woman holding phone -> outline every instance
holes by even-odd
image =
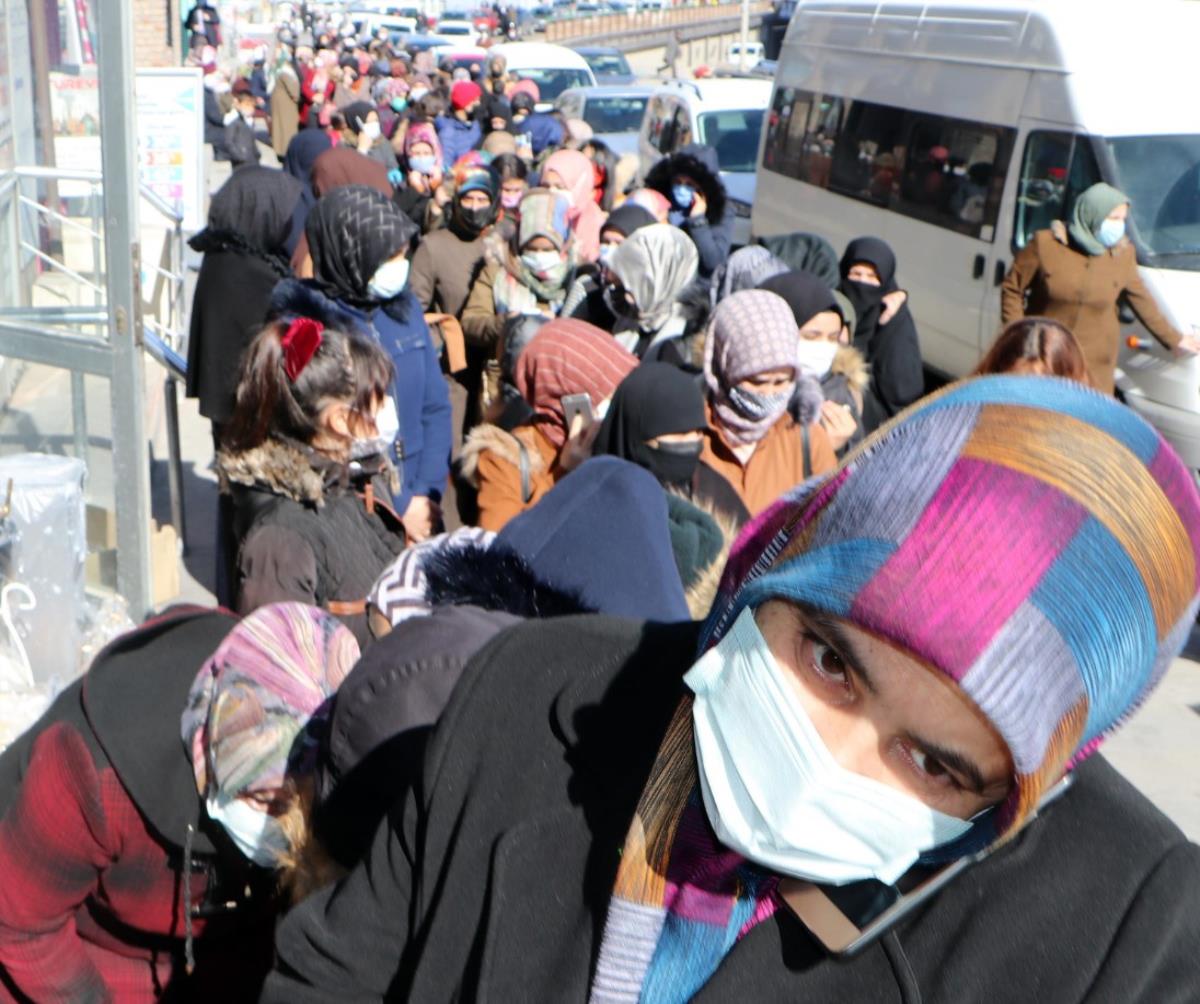
[[[478,491],[479,527],[497,532],[515,515],[533,506],[555,483],[588,458],[603,409],[624,377],[637,365],[637,358],[614,342],[609,334],[583,321],[561,318],[547,322],[522,351],[515,372],[516,386],[533,411],[529,421],[508,433],[493,425],[478,425],[465,440],[460,461],[462,477]]]

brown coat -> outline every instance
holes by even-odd
[[[739,495],[753,518],[782,495],[805,479],[804,449],[802,432],[793,418],[786,414],[772,426],[745,464],[739,460],[721,430],[715,427],[710,406],[706,404],[706,413],[708,420],[701,460],[725,478]],[[809,426],[810,465],[809,476],[829,472],[837,466],[837,460],[826,432],[818,423]]]
[[[1112,393],[1120,336],[1117,301],[1124,291],[1136,315],[1155,338],[1169,348],[1175,348],[1182,337],[1163,314],[1139,276],[1134,247],[1127,239],[1102,255],[1088,255],[1069,246],[1064,232],[1042,230],[1018,253],[1001,289],[1001,317],[1005,325],[1024,316],[1047,316],[1069,327],[1081,347],[1093,385],[1102,392]]]
[[[281,161],[291,141],[299,130],[299,114],[301,98],[301,90],[300,81],[290,69],[284,68],[278,74],[270,98],[271,126],[270,130],[272,147]]]
[[[482,235],[471,241],[463,240],[448,229],[440,229],[425,235],[413,256],[411,266],[410,287],[425,312],[439,312],[461,317],[473,283],[483,269],[484,239]]]
[[[479,526],[486,530],[499,531],[513,518],[533,506],[567,473],[557,466],[558,449],[533,427],[522,425],[509,434],[496,426],[484,424],[473,429],[463,444],[460,463],[462,476],[478,489]],[[529,462],[529,499],[522,499],[522,492],[518,439],[525,445]]]

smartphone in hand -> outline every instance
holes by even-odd
[[[576,416],[582,416],[581,431],[585,431],[594,423],[594,415],[589,395],[585,393],[565,395],[561,400],[564,416],[564,421],[568,432],[574,428]]]

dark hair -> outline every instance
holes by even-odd
[[[414,116],[420,119],[431,122],[444,113],[447,108],[447,101],[442,97],[431,90],[413,105]]]
[[[1064,377],[1090,386],[1091,382],[1085,360],[1076,338],[1066,326],[1050,318],[1033,316],[1014,321],[1004,328],[972,375],[1019,373]]]
[[[510,104],[514,113],[518,111],[524,111],[528,113],[533,113],[536,103],[534,98],[526,92],[522,91],[512,97]]]
[[[617,185],[617,166],[618,158],[606,142],[596,139],[591,139],[584,144],[585,148],[590,146],[592,152],[589,158],[594,164],[600,166],[604,172],[604,182],[600,207],[603,211],[608,212],[612,211]]]
[[[502,181],[514,179],[526,180],[528,173],[528,167],[524,161],[514,153],[504,153],[493,159],[491,165],[499,174]]]
[[[284,436],[309,445],[319,431],[317,420],[322,409],[332,401],[347,402],[358,414],[365,414],[390,391],[394,366],[386,352],[373,341],[361,335],[324,328],[317,351],[293,382],[286,374],[282,340],[293,318],[286,318],[268,323],[251,342],[242,356],[234,412],[224,436],[225,445],[236,451],[253,449],[272,436]]]

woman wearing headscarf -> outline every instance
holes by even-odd
[[[1200,500],[1189,472],[1154,430],[1131,411],[1070,381],[1008,375],[954,385],[881,431],[836,474],[789,492],[738,539],[706,624],[675,626],[568,618],[524,626],[474,660],[426,749],[426,763],[439,765],[436,787],[413,791],[380,834],[361,867],[284,918],[264,1002],[381,997],[390,985],[414,1001],[446,997],[709,1002],[736,1000],[991,1002],[1000,994],[1011,1001],[1185,1000],[1194,990],[1200,851],[1095,751],[1148,697],[1181,648],[1198,612]],[[819,937],[837,938],[807,906],[815,897],[840,928],[864,928],[881,905],[953,862],[963,870],[916,908],[880,918],[872,942],[842,957],[823,951]],[[1069,775],[1070,787],[1049,805],[1042,802]]]
[[[409,252],[417,227],[390,200],[364,186],[345,186],[323,196],[310,215],[306,230],[312,252],[314,284],[325,296],[367,320],[395,366],[395,381],[392,393],[398,424],[393,460],[400,468],[400,488],[392,498],[410,540],[421,540],[437,530],[441,522],[440,502],[447,483],[452,438],[450,398],[420,304],[409,288]],[[283,303],[276,303],[295,313],[304,314],[303,301]]]
[[[275,283],[291,274],[285,249],[296,207],[303,197],[303,187],[293,176],[280,170],[250,165],[235,172],[215,195],[209,209],[208,226],[189,241],[190,248],[204,254],[194,294],[189,328],[187,395],[199,399],[200,413],[214,424],[214,437],[232,414],[235,401],[238,360],[265,318]]]
[[[226,611],[178,610],[116,639],[0,759],[0,985],[5,1000],[49,1001],[190,999],[233,1000],[256,996],[271,962],[271,932],[284,904],[277,890],[277,873],[295,847],[285,836],[278,817],[292,818],[297,835],[305,830],[299,792],[313,775],[316,732],[307,729],[360,654],[351,633],[318,609],[289,604],[261,609],[240,622]]]
[[[821,399],[811,399],[798,392],[793,398],[789,409],[798,422],[819,420],[829,437],[832,446],[839,455],[862,439],[864,399],[869,383],[869,371],[861,354],[851,344],[845,344],[846,326],[841,307],[833,291],[816,277],[801,271],[789,271],[767,278],[758,287],[781,296],[792,310],[798,331],[797,360],[801,372],[820,382]]]
[[[595,174],[592,162],[578,150],[559,150],[548,157],[541,169],[541,184],[552,190],[564,192],[570,200],[571,206],[569,217],[575,237],[578,260],[582,263],[595,263],[599,254],[599,234],[606,215],[596,202],[594,191]]]
[[[496,218],[499,203],[500,177],[476,152],[462,158],[454,168],[453,195],[447,227],[430,232],[422,239],[412,259],[411,289],[431,323],[444,325],[441,338],[463,338],[459,324],[472,284],[483,268],[486,235]],[[479,421],[478,407],[483,369],[490,354],[485,347],[472,343],[465,356],[465,367],[454,374],[466,390],[467,397],[464,430],[471,428]]]
[[[535,188],[520,203],[520,222],[507,241],[497,232],[485,243],[485,267],[473,283],[462,316],[462,325],[468,345],[490,354],[494,352],[507,317],[511,315],[537,315],[551,318],[559,316],[574,276],[576,262],[572,228],[569,220],[570,202],[564,194]]]
[[[343,137],[345,144],[382,165],[388,173],[389,181],[399,177],[399,163],[390,143],[384,136],[378,110],[372,102],[356,100],[342,109],[345,126]]]
[[[393,188],[382,165],[350,148],[335,146],[317,155],[313,163],[311,173],[311,188],[317,199],[340,187],[351,185],[366,185],[390,199],[393,195]],[[292,267],[296,275],[303,278],[310,278],[312,274],[312,265],[306,232],[301,237],[292,256]]]
[[[533,410],[530,421],[507,434],[491,424],[479,426],[470,433],[462,448],[461,474],[478,492],[479,527],[497,532],[513,517],[534,505],[557,482],[585,460],[599,425],[586,429],[569,429],[561,400],[568,395],[587,394],[595,416],[625,376],[638,364],[636,358],[612,341],[608,334],[584,322],[561,318],[546,323],[520,354],[515,375],[518,389]]]
[[[586,321],[611,332],[618,320],[606,302],[605,291],[610,277],[606,270],[617,247],[636,231],[656,223],[652,214],[640,206],[626,203],[609,214],[601,228],[599,255],[594,267],[580,270],[566,297],[562,314]]]
[[[313,188],[313,171],[317,158],[332,148],[332,142],[322,130],[306,129],[296,134],[290,142],[282,159],[282,169],[299,182],[303,187],[302,198],[309,209],[317,200],[317,195]]]
[[[683,294],[697,278],[699,259],[695,245],[684,232],[668,224],[654,224],[635,231],[614,250],[606,268],[610,278],[604,294],[606,304],[617,318],[613,331],[616,341],[644,361],[661,360],[683,366],[690,354],[685,342],[688,331],[688,313],[682,299]]]
[[[793,267],[763,246],[749,245],[736,250],[714,273],[710,289],[710,301],[713,306],[733,293],[745,289],[758,288],[766,279],[790,271]]]
[[[1130,198],[1107,184],[1097,183],[1078,196],[1067,227],[1058,221],[1048,230],[1038,231],[1017,255],[1001,289],[1001,320],[1006,324],[1027,315],[1045,316],[1064,324],[1076,336],[1084,353],[1093,386],[1107,393],[1112,393],[1120,334],[1117,302],[1124,295],[1140,321],[1160,343],[1184,356],[1200,353],[1200,337],[1182,334],[1166,317],[1139,275],[1135,246],[1126,233]]]
[[[871,387],[864,405],[863,421],[867,432],[871,431],[924,394],[924,372],[916,326],[906,302],[895,309],[885,298],[897,292],[895,255],[886,241],[873,237],[862,237],[851,241],[846,248],[840,263],[841,282],[838,289],[848,298],[856,316],[852,342],[865,358],[871,373]]]
[[[780,296],[760,289],[735,293],[718,305],[710,320],[706,338],[704,375],[708,425],[701,459],[729,481],[753,517],[792,487],[835,466],[836,458],[828,436],[814,416],[808,424],[797,424],[787,409],[797,391],[821,397],[816,381],[800,371],[798,360],[798,334],[792,311]]]
[[[703,394],[695,378],[674,366],[663,362],[643,362],[619,384],[593,445],[593,455],[614,455],[648,469],[668,491],[692,502],[705,511],[719,515],[721,521],[739,529],[749,518],[749,513],[729,482],[701,460],[706,419]]]
[[[429,122],[414,122],[409,125],[403,140],[405,183],[397,194],[397,202],[405,213],[425,230],[430,216],[430,207],[435,197],[444,198],[449,196],[444,190],[444,172],[450,165],[445,165],[441,144],[435,127]]]

